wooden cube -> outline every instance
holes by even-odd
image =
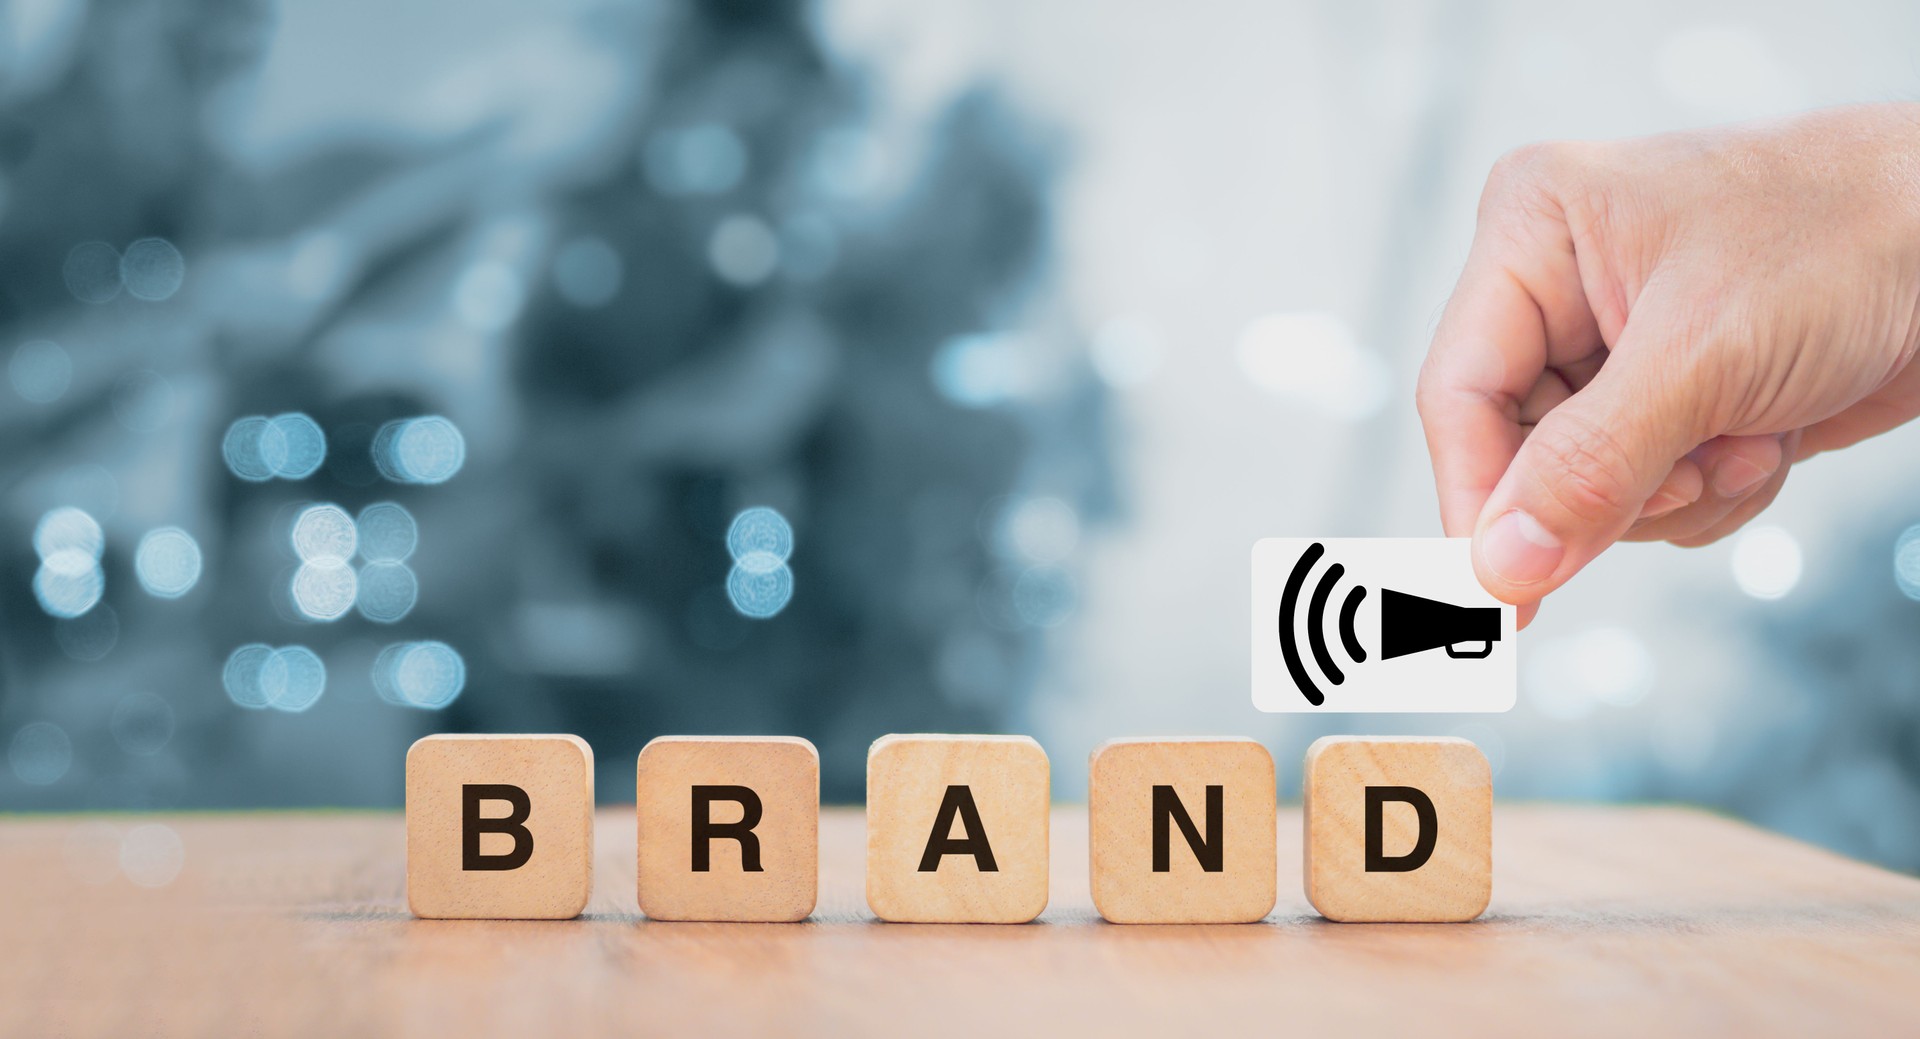
[[[1262,920],[1276,902],[1276,782],[1273,758],[1262,744],[1246,738],[1197,738],[1193,739],[1119,739],[1095,749],[1089,764],[1089,807],[1092,898],[1101,916],[1114,923],[1241,923]]]
[[[1492,782],[1488,761],[1476,746],[1465,739],[1325,737],[1308,748],[1304,771],[1304,868],[1306,897],[1323,916],[1339,922],[1461,922],[1475,919],[1487,908],[1491,893]]]
[[[812,743],[795,737],[707,737],[669,736],[652,740],[640,753],[637,766],[638,900],[644,914],[658,920],[789,922],[805,919],[815,908],[818,885],[819,758]]]
[[[873,743],[869,755],[867,785],[867,901],[877,917],[893,922],[1022,923],[1035,919],[1047,905],[1049,874],[1050,770],[1046,752],[1032,739],[1024,736],[888,735]]]
[[[413,915],[426,918],[562,919],[578,916],[587,905],[592,886],[593,832],[593,764],[591,748],[572,735],[432,735],[415,742],[406,755],[407,895]]]

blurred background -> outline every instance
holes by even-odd
[[[819,745],[827,800],[860,799],[867,743],[887,731],[1030,731],[1051,751],[1056,799],[1084,796],[1086,752],[1112,735],[1227,732],[1265,739],[1294,798],[1305,744],[1326,732],[1455,733],[1486,750],[1503,797],[1692,801],[1907,871],[1920,863],[1920,428],[1802,466],[1757,527],[1703,551],[1627,545],[1555,595],[1523,638],[1521,705],[1500,716],[1265,716],[1251,709],[1245,621],[1250,545],[1264,535],[1437,535],[1439,523],[1410,390],[1433,323],[1464,257],[1484,172],[1501,152],[1534,138],[1619,136],[1913,94],[1920,81],[1920,7],[1888,3],[1429,4],[956,0],[599,0],[274,4],[251,0],[12,0],[0,13],[0,809],[397,805],[407,743],[437,731],[565,731],[594,745],[603,800],[630,800],[633,754],[660,733],[792,733]],[[135,880],[165,882],[178,842],[141,826],[121,854]]]

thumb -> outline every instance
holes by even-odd
[[[1679,461],[1706,438],[1699,427],[1706,409],[1691,397],[1686,386],[1656,362],[1660,354],[1627,349],[1624,342],[1588,384],[1545,415],[1526,438],[1477,519],[1473,557],[1480,582],[1497,598],[1518,604],[1533,603],[1561,585],[1627,531]]]

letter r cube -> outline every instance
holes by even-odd
[[[587,743],[570,735],[433,735],[417,741],[408,752],[406,766],[407,892],[411,912],[422,918],[565,919],[580,915],[589,900],[592,878],[593,840],[593,760]]]
[[[819,758],[812,743],[796,737],[667,737],[653,739],[639,754],[636,779],[638,902],[645,915],[656,920],[763,922],[791,922],[805,919],[815,908],[818,884]]]

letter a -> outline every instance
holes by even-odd
[[[969,785],[949,785],[937,812],[933,828],[918,868],[918,872],[936,872],[944,856],[952,854],[973,856],[979,872],[997,872],[997,863],[983,828]],[[954,819],[958,815],[965,836],[957,839],[950,836]]]

